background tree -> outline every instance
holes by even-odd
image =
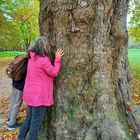
[[[37,21],[38,15],[38,1],[30,0],[31,1],[23,0],[17,0],[15,1],[11,0],[7,0],[6,2],[3,0],[0,3],[0,19],[1,23],[0,36],[0,40],[1,48],[5,49],[6,50],[20,50],[25,51],[29,46],[32,40],[38,36],[38,19]]]
[[[131,0],[130,2],[130,6],[129,10],[131,17],[129,23],[128,29],[130,37],[133,41],[133,42],[138,43],[140,43],[140,1],[138,0]]]
[[[58,1],[54,0],[40,0],[40,32],[42,35],[46,35],[55,42],[57,47],[63,48],[65,51],[65,56],[62,62],[61,74],[57,80],[55,91],[56,103],[53,109],[48,110],[48,112],[46,120],[48,121],[47,138],[49,139],[65,140],[69,139],[92,140],[134,140],[133,134],[129,132],[129,128],[133,129],[136,135],[140,132],[140,129],[137,121],[134,115],[129,108],[128,103],[130,99],[130,78],[127,54],[128,37],[126,23],[126,19],[128,7],[128,0],[107,0],[109,1],[101,0],[67,0],[69,1],[62,0]]]

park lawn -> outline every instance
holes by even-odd
[[[140,79],[140,49],[128,49],[128,57],[130,66],[134,76],[134,78],[139,79]]]
[[[135,101],[136,104],[140,105],[140,49],[128,49],[128,54],[129,62],[131,69],[133,73],[133,79],[131,81],[131,88],[132,96],[131,96],[133,100],[131,101]]]
[[[18,55],[19,54],[25,55],[25,52],[11,51],[3,51],[5,52],[0,52],[0,57],[14,57]]]

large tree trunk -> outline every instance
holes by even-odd
[[[64,49],[65,55],[62,61],[62,66],[61,73],[56,81],[55,96],[55,106],[48,110],[47,119],[48,123],[47,132],[47,138],[54,140],[126,140],[135,139],[128,129],[131,125],[137,135],[139,133],[139,129],[133,115],[128,108],[127,103],[130,99],[130,87],[129,83],[130,81],[129,68],[127,54],[127,48],[128,38],[126,24],[126,19],[128,7],[128,0],[58,0],[60,1],[52,0],[40,0],[40,31],[41,35],[46,35],[55,42],[57,47]]]

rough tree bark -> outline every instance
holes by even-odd
[[[128,129],[131,125],[136,135],[139,133],[139,127],[132,112],[130,112],[126,102],[130,100],[130,84],[129,86],[130,78],[127,54],[128,37],[126,23],[126,19],[128,7],[128,0],[53,0],[40,0],[40,16],[39,14],[40,31],[41,35],[46,35],[56,43],[56,46],[65,50],[65,55],[62,61],[62,67],[60,76],[57,79],[55,91],[55,106],[48,110],[47,119],[48,123],[47,132],[47,139],[56,140],[126,140],[135,139]]]

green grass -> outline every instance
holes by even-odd
[[[3,51],[5,52],[0,52],[0,57],[14,57],[18,55],[19,54],[20,54],[24,55],[25,53],[26,52],[22,52],[12,51]]]
[[[128,49],[128,55],[129,63],[135,78],[140,79],[140,49]]]

